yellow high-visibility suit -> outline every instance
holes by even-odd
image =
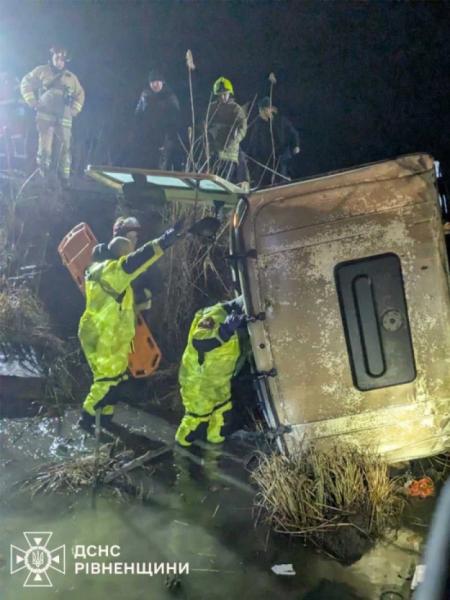
[[[135,333],[135,323],[134,294],[131,283],[157,260],[162,256],[163,252],[174,240],[174,233],[167,232],[161,238],[148,242],[132,253],[117,259],[109,259],[99,263],[94,263],[88,270],[86,276],[86,308],[80,320],[78,334],[82,348],[93,374],[94,378],[91,388],[83,404],[83,410],[94,417],[98,403],[102,402],[102,415],[113,415],[115,405],[107,403],[108,395],[114,392],[113,388],[127,378],[128,356],[130,352],[130,345]]]
[[[176,433],[176,439],[182,446],[189,446],[191,442],[187,438],[203,422],[207,423],[207,440],[212,443],[221,443],[225,438],[220,434],[224,423],[224,414],[232,409],[231,394],[231,381],[240,353],[239,336],[234,332],[229,339],[221,337],[221,327],[228,314],[221,303],[211,306],[200,310],[195,315],[189,332],[187,345],[182,358],[179,374],[180,388],[185,414]]]
[[[68,179],[70,175],[71,161],[71,138],[72,118],[78,115],[82,110],[85,98],[85,93],[77,77],[70,71],[66,69],[58,71],[49,64],[36,67],[22,79],[20,87],[23,99],[29,106],[36,109],[36,123],[39,139],[38,144],[37,163],[44,173],[50,168],[52,160],[52,154],[55,153],[59,172],[63,179]]]

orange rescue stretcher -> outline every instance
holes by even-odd
[[[84,294],[84,284],[85,270],[91,263],[92,250],[98,242],[89,226],[85,223],[79,223],[63,238],[58,247],[58,251],[63,263],[67,268],[80,290]],[[129,357],[129,369],[134,378],[148,377],[156,371],[161,359],[161,352],[147,324],[139,314],[137,317],[136,332]]]

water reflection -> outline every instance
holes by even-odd
[[[93,451],[93,441],[80,435],[74,426],[76,413],[64,419],[29,419],[0,421],[0,514],[0,572],[1,600],[24,600],[26,591],[35,600],[54,598],[83,600],[162,599],[175,597],[196,600],[223,600],[245,592],[246,600],[265,598],[281,598],[291,600],[380,598],[381,594],[390,590],[404,595],[409,586],[408,579],[417,561],[421,535],[407,530],[395,543],[380,544],[352,567],[344,567],[285,537],[273,535],[263,526],[254,527],[253,491],[249,483],[245,458],[248,448],[235,444],[222,449],[206,446],[188,451],[181,449],[165,455],[156,463],[154,473],[143,480],[151,496],[144,502],[120,502],[111,495],[100,494],[93,505],[91,492],[72,496],[35,496],[32,500],[24,493],[12,492],[12,484],[27,475],[34,466]],[[9,544],[24,545],[23,531],[52,531],[54,545],[66,544],[67,550],[67,569],[65,575],[52,573],[54,588],[23,590],[23,576],[9,574]],[[189,563],[191,573],[177,577],[161,575],[107,575],[75,574],[75,559],[69,550],[76,545],[119,545],[122,552],[117,560],[124,562]],[[156,418],[127,410],[119,411],[121,423],[138,423],[140,434],[146,433],[146,419],[152,431],[159,432],[163,442],[171,441],[174,429],[166,422],[159,425]],[[271,566],[284,563],[293,563],[297,575],[282,577],[272,573]]]

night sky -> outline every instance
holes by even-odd
[[[0,69],[11,69],[20,77],[36,65],[47,61],[49,47],[55,42],[66,44],[74,55],[69,67],[78,75],[88,95],[85,109],[76,122],[75,134],[79,140],[97,141],[89,162],[103,162],[112,157],[126,135],[129,121],[150,67],[157,66],[165,71],[167,80],[179,96],[189,125],[189,107],[185,51],[192,49],[197,69],[194,75],[194,92],[198,119],[207,104],[212,83],[220,74],[229,77],[235,86],[236,100],[241,104],[268,93],[268,74],[273,70],[278,81],[274,91],[274,104],[296,124],[301,134],[302,152],[296,160],[296,174],[300,177],[391,157],[408,152],[427,151],[442,161],[448,173],[450,165],[449,131],[450,119],[450,54],[448,47],[450,2],[397,2],[303,1],[164,0],[143,2],[126,0],[60,0],[54,1],[0,0]]]

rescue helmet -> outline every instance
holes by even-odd
[[[131,252],[132,250],[131,242],[128,238],[119,236],[115,236],[108,244],[108,249],[115,258],[119,258]]]
[[[214,82],[213,87],[213,91],[214,95],[219,95],[219,94],[228,92],[233,95],[234,95],[234,91],[233,86],[230,80],[222,76],[223,77],[220,77]]]
[[[49,50],[51,56],[53,56],[56,54],[61,54],[63,57],[65,62],[69,62],[70,60],[70,56],[68,51],[66,47],[63,46],[58,44],[54,44]]]
[[[141,230],[141,226],[137,218],[133,217],[129,217],[125,218],[120,216],[115,222],[113,226],[113,236],[115,237],[120,236],[118,237],[126,236],[127,233],[133,231],[139,232]]]

